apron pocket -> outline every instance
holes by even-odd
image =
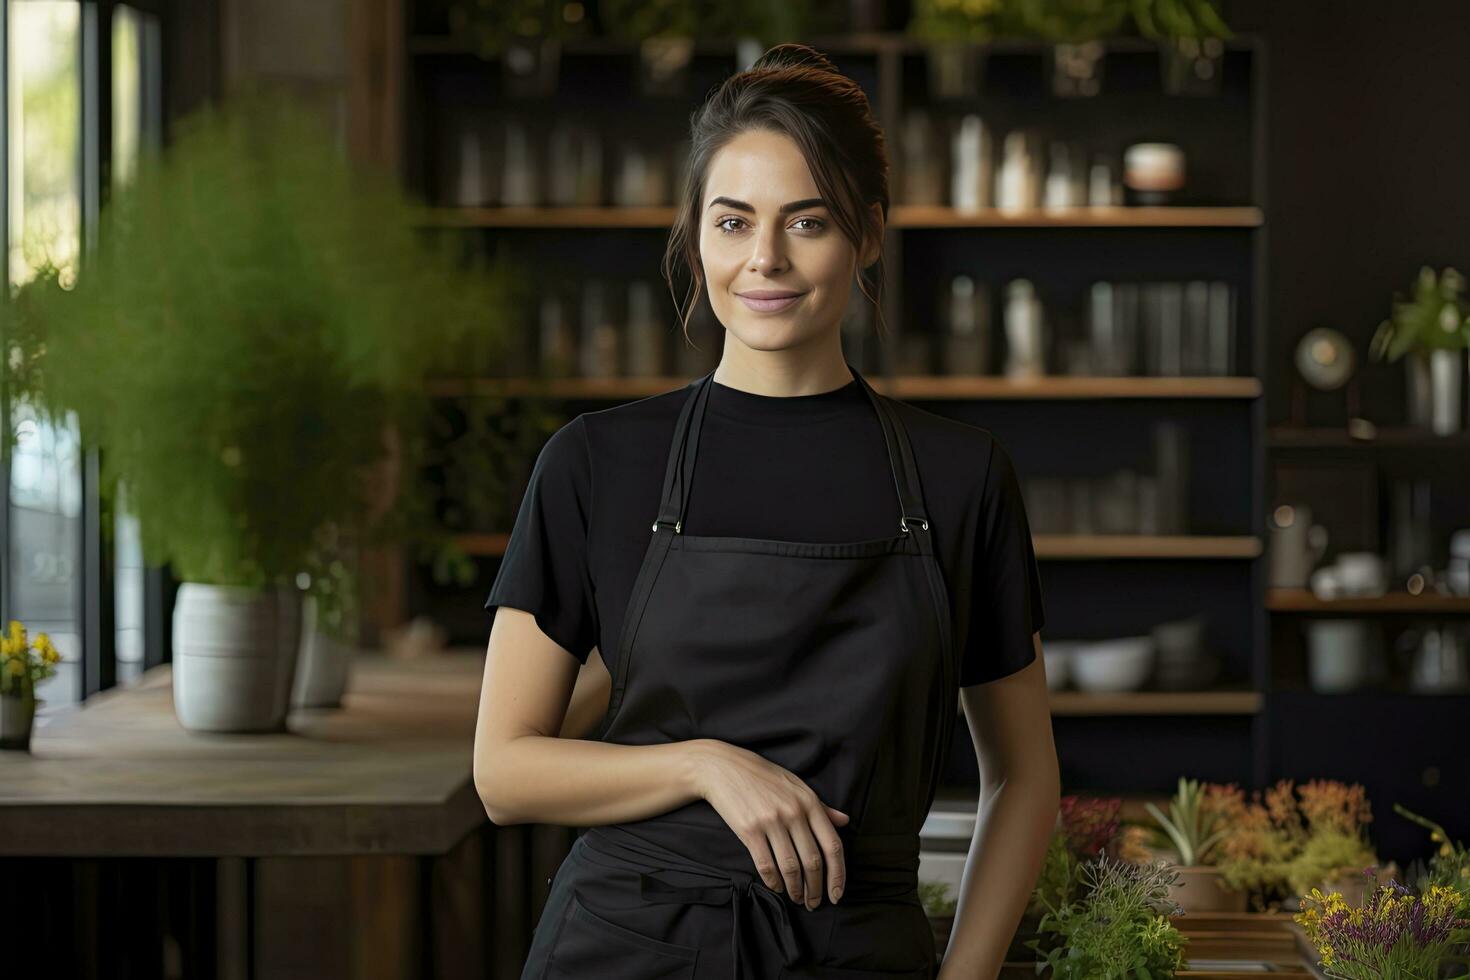
[[[671,943],[649,937],[604,919],[584,906],[574,893],[568,905],[566,915],[549,957],[546,980],[587,980],[594,977],[612,980],[691,980],[699,948]]]

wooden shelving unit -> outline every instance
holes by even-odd
[[[1177,98],[1161,91],[1157,45],[1138,39],[1108,40],[1103,94],[1090,99],[1056,99],[1047,88],[1047,44],[1010,40],[974,47],[986,80],[975,99],[953,99],[930,93],[926,42],[904,35],[882,34],[806,40],[829,53],[865,90],[889,138],[892,199],[884,248],[883,316],[889,335],[850,358],[879,391],[995,432],[1011,451],[1022,478],[1152,470],[1151,426],[1164,420],[1188,430],[1188,488],[1181,534],[1037,534],[1033,539],[1048,599],[1048,638],[1143,633],[1160,621],[1197,613],[1206,618],[1206,646],[1223,657],[1222,690],[1101,696],[1060,693],[1053,700],[1060,752],[1073,790],[1166,792],[1190,765],[1178,753],[1192,751],[1212,775],[1257,785],[1266,780],[1268,730],[1262,723],[1268,673],[1260,529],[1264,528],[1264,299],[1266,238],[1263,44],[1248,36],[1227,42],[1219,98]],[[555,112],[560,94],[518,104],[502,90],[501,66],[455,38],[426,35],[416,26],[405,40],[404,176],[417,198],[431,202],[420,221],[436,233],[463,235],[478,248],[507,243],[534,267],[574,276],[587,264],[610,278],[646,277],[666,304],[658,265],[674,206],[496,207],[443,193],[459,100],[481,113],[506,108],[535,125]],[[1120,159],[1124,143],[1144,137],[1177,141],[1189,156],[1190,192],[1167,206],[968,211],[907,197],[901,135],[911,112],[928,114],[938,133],[968,112],[982,115],[996,136],[1022,125]],[[1085,330],[1080,308],[1091,282],[1224,281],[1235,296],[1231,373],[1223,376],[1100,376],[1071,372],[1061,346]],[[608,112],[597,121],[609,138],[635,123],[653,146],[666,123],[671,144],[709,86],[734,69],[734,42],[698,39],[686,97],[639,95],[637,45],[606,39],[579,39],[560,46],[569,100],[579,106],[608,97]],[[988,374],[944,374],[941,298],[950,278],[964,273],[990,288],[992,337],[1003,348],[1004,282],[1030,278],[1047,311],[1050,375],[1025,380],[1002,377],[994,351]],[[601,378],[473,375],[432,381],[430,392],[446,399],[493,397],[545,399],[575,411],[656,395],[686,385],[694,375],[665,373],[653,376]],[[505,533],[460,534],[464,550],[485,560],[487,581],[506,545]],[[916,334],[934,346],[922,368],[899,353]],[[1125,715],[1130,723],[1099,732],[1096,720]],[[948,158],[941,136],[933,152]]]

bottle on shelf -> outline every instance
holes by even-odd
[[[1042,307],[1031,282],[1026,279],[1015,279],[1008,284],[1005,317],[1005,329],[1007,345],[1005,375],[1010,378],[1034,378],[1045,374],[1044,351],[1044,328]]]
[[[969,275],[957,275],[951,279],[943,345],[942,361],[945,373],[959,375],[981,375],[989,372],[991,332],[989,291],[984,284],[978,284]]]

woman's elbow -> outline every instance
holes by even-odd
[[[473,770],[473,783],[488,818],[492,823],[502,826],[523,822],[508,805],[505,789],[507,781],[501,768],[476,760]]]

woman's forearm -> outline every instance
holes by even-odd
[[[940,980],[953,980],[996,977],[1035,885],[1058,811],[1059,789],[1054,770],[1039,765],[1040,772],[1018,775],[982,792],[975,833],[963,875],[950,941],[939,975]]]
[[[626,745],[587,739],[526,735],[503,742],[484,763],[476,767],[473,780],[491,821],[500,825],[535,822],[571,826],[590,826],[644,819],[704,798],[699,779],[702,753],[712,749],[708,739],[646,745]]]

